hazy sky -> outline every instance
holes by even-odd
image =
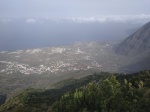
[[[70,17],[91,16],[110,15],[137,15],[144,14],[149,15],[150,13],[150,0],[0,0],[0,16],[1,18],[10,17]]]
[[[80,41],[92,41],[106,39],[123,39],[140,27],[144,24],[150,21],[150,0],[0,0],[0,50],[11,50],[33,48],[58,45],[63,45],[72,43]]]

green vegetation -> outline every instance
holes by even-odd
[[[20,93],[17,93],[4,104],[0,107],[0,112],[149,112],[150,110],[150,71],[143,71],[141,72],[132,74],[124,75],[115,74],[113,75],[109,73],[99,73],[79,79],[74,79],[66,80],[56,84],[57,88],[57,89],[46,90],[40,89],[27,89]]]

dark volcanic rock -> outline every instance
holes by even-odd
[[[117,47],[116,52],[123,55],[132,55],[144,52],[145,51],[150,50],[150,22],[146,24],[137,31],[131,35],[126,39]]]

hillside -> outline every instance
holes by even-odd
[[[136,59],[134,60],[136,61],[131,61],[133,62],[129,64],[120,68],[121,71],[129,72],[131,73],[142,70],[146,70],[150,68],[150,22],[149,22],[139,29],[134,33],[127,38],[121,43],[116,47],[116,50],[115,48],[117,54],[120,55],[132,58]]]
[[[131,35],[126,39],[117,47],[116,52],[123,55],[133,55],[145,52],[150,50],[150,22],[146,24],[134,33]]]
[[[109,73],[104,73],[104,72],[85,77],[86,78],[77,79],[73,79],[55,84],[60,88],[58,89],[45,90],[41,89],[27,89],[20,93],[17,93],[11,98],[3,105],[0,108],[0,112],[21,112],[19,111],[28,112],[46,112],[44,111],[53,112],[83,112],[108,111],[106,112],[113,111],[118,111],[127,112],[125,111],[134,112],[149,112],[150,110],[150,96],[150,71],[142,71],[137,73],[124,75],[122,74],[117,74],[113,75]],[[60,87],[59,85],[64,85]]]
[[[62,80],[66,80],[74,77],[78,78],[93,74],[93,73],[102,71],[107,72],[113,72],[111,73],[118,72],[131,73],[136,72],[142,70],[146,70],[150,68],[149,57],[141,55],[140,57],[132,57],[119,55],[114,52],[114,48],[118,43],[114,41],[108,42],[90,42],[76,43],[71,45],[58,47],[51,47],[34,49],[20,50],[12,52],[8,51],[4,51],[0,52],[0,84],[1,82],[0,89],[0,95],[4,96],[8,96],[14,92],[19,90],[28,88],[30,87],[47,89],[52,88],[54,84]]]
[[[41,48],[35,49],[20,50],[11,52],[9,51],[4,51],[0,52],[0,84],[1,82],[0,89],[0,95],[4,94],[8,95],[12,93],[17,90],[24,89],[29,87],[40,88],[38,87],[45,88],[51,88],[51,85],[62,80],[63,80],[74,77],[82,77],[86,75],[90,75],[96,72],[104,71],[105,72],[109,71],[110,72],[118,72],[120,68],[127,65],[131,62],[132,58],[127,58],[122,56],[118,56],[113,50],[113,46],[116,45],[116,42],[84,42],[80,43],[76,43],[71,45],[66,46],[54,47]]]

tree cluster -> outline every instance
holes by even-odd
[[[94,82],[90,83],[84,87],[77,89],[73,92],[69,92],[62,96],[61,99],[54,104],[53,108],[55,112],[149,112],[150,110],[150,90],[149,88],[145,88],[144,85],[143,81],[139,81],[136,86],[136,87],[131,84],[133,83],[126,81],[128,80],[124,79],[124,83],[122,85],[118,80],[117,81],[115,76],[112,76],[100,82]]]

